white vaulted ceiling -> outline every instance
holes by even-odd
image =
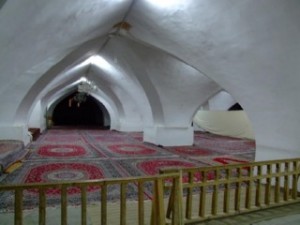
[[[40,1],[32,0],[0,0],[0,106],[0,132],[12,127],[27,127],[32,113],[37,106],[41,107],[41,118],[49,105],[76,88],[78,82],[83,76],[95,82],[99,90],[92,95],[104,104],[111,116],[112,128],[120,130],[142,130],[146,127],[176,127],[182,128],[190,126],[194,114],[201,105],[221,90],[226,90],[242,105],[250,120],[254,131],[257,147],[257,158],[266,158],[265,153],[273,153],[272,157],[299,156],[300,134],[299,114],[300,54],[300,0],[159,0],[63,0]],[[9,134],[0,136],[0,138],[7,138]]]

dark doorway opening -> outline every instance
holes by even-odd
[[[235,103],[235,104],[231,106],[228,110],[229,111],[236,111],[243,110],[242,106],[238,103]]]
[[[105,108],[102,103],[101,103],[91,96],[86,94],[83,101],[77,101],[80,93],[76,92],[69,95],[59,102],[55,108],[53,114],[52,120],[54,126],[65,126],[88,127],[95,127],[103,129],[107,129],[110,127],[105,124],[104,111],[101,109]]]

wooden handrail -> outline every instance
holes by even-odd
[[[165,225],[166,223],[164,201],[164,183],[172,181],[172,185],[176,187],[176,192],[180,193],[180,184],[181,178],[179,173],[172,173],[163,175],[139,177],[96,180],[82,181],[65,181],[54,183],[38,183],[22,184],[0,185],[0,192],[10,191],[14,191],[15,195],[14,214],[15,214],[14,223],[16,225],[23,225],[23,198],[24,190],[37,189],[38,191],[39,224],[41,225],[46,224],[46,217],[47,207],[46,203],[47,195],[46,190],[54,188],[61,190],[61,224],[64,225],[68,224],[67,217],[68,219],[68,203],[67,199],[68,195],[68,188],[73,187],[79,187],[81,194],[81,225],[87,225],[87,208],[88,186],[98,186],[101,190],[101,218],[100,220],[102,225],[107,225],[108,223],[107,210],[109,189],[107,188],[111,185],[118,185],[120,189],[120,218],[119,225],[125,225],[127,222],[126,214],[127,210],[127,202],[128,184],[138,185],[137,201],[138,207],[138,224],[143,225],[146,223],[146,219],[144,213],[144,184],[151,182],[153,186],[152,213],[154,215],[151,221],[151,225]],[[177,213],[170,218],[173,225],[181,225],[180,220]],[[179,212],[181,210],[178,199],[175,204],[174,209]]]
[[[39,220],[40,225],[46,224],[47,204],[47,190],[54,188],[59,189],[61,194],[61,224],[67,224],[68,207],[68,188],[72,187],[76,187],[80,189],[81,211],[81,225],[87,225],[88,186],[94,186],[99,187],[100,200],[101,204],[101,216],[100,220],[102,225],[108,225],[108,196],[110,192],[108,187],[112,185],[118,185],[120,189],[120,217],[119,224],[124,225],[128,222],[126,217],[128,198],[127,200],[128,185],[134,184],[137,188],[136,198],[138,207],[137,212],[138,216],[137,221],[139,225],[149,224],[154,225],[163,225],[167,224],[180,225],[233,215],[291,203],[300,202],[299,188],[300,166],[300,158],[255,162],[243,164],[233,164],[221,166],[182,168],[168,168],[161,170],[161,175],[152,176],[80,181],[65,181],[54,183],[38,183],[22,184],[0,185],[0,192],[10,191],[14,191],[15,197],[14,210],[15,214],[14,225],[23,225],[23,202],[24,190],[37,189]],[[152,207],[152,216],[145,219],[145,184],[150,182],[153,186]],[[165,206],[164,196],[168,198],[168,205]]]
[[[300,198],[298,190],[299,186],[300,168],[300,158],[286,159],[266,161],[254,162],[243,164],[231,164],[220,166],[203,167],[181,168],[164,168],[159,172],[162,174],[181,172],[183,177],[182,183],[183,191],[186,194],[184,207],[185,209],[184,223],[190,223],[204,221],[213,218],[223,217],[241,213],[246,213],[264,208],[268,208],[291,203],[300,202]],[[175,191],[171,186],[165,184],[165,189],[171,189],[167,212],[167,217],[171,215],[175,211],[173,208]],[[198,204],[198,213],[195,212]]]

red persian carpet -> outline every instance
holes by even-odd
[[[251,140],[226,137],[200,132],[195,133],[194,146],[167,147],[161,147],[147,143],[143,143],[143,134],[138,132],[130,133],[124,133],[115,131],[103,130],[75,130],[51,129],[42,134],[36,141],[31,143],[28,147],[29,152],[23,162],[23,166],[7,176],[0,184],[25,183],[34,183],[53,182],[61,180],[75,181],[82,180],[136,176],[153,175],[158,174],[159,169],[167,167],[188,167],[218,165],[222,165],[230,163],[242,163],[254,160],[255,150],[255,142]],[[11,193],[0,193],[0,210],[11,207],[13,201]],[[52,205],[59,204],[59,190],[52,189],[47,191],[47,202]],[[34,204],[36,200],[35,196],[38,194],[36,190],[28,190],[24,195],[25,207]],[[78,203],[80,192],[78,188],[68,188],[68,201],[74,204]],[[99,190],[94,187],[89,187],[89,200],[93,201],[99,199]],[[119,198],[119,190],[115,187],[111,187],[109,199],[113,200]],[[127,188],[133,193],[137,190],[137,186],[131,185]],[[144,191],[150,193],[150,189]]]

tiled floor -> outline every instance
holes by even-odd
[[[300,214],[295,214],[297,215],[291,215],[282,217],[269,220],[256,223],[252,224],[255,225],[299,225],[300,223]]]
[[[221,219],[212,220],[197,224],[202,225],[300,225],[300,203],[295,204],[269,209],[241,215],[233,216]],[[100,224],[100,205],[91,205],[88,209],[88,214],[87,225],[93,225]],[[108,225],[118,225],[120,220],[117,203],[112,203],[108,205]],[[80,207],[68,207],[68,224],[73,225],[81,224]],[[57,208],[47,208],[47,225],[55,225],[60,224],[60,210]],[[127,219],[127,224],[133,225],[138,223],[136,212],[137,210],[137,204],[133,202],[128,204]],[[29,225],[38,224],[38,210],[24,211],[24,225]],[[11,225],[13,221],[13,213],[0,213],[0,225]],[[145,216],[148,220],[144,223],[149,225],[150,219],[149,221],[151,209],[150,201],[145,206],[146,211]]]
[[[247,214],[239,215],[221,219],[208,221],[207,222],[199,223],[199,225],[300,225],[300,203],[293,204],[264,210],[263,210]]]

